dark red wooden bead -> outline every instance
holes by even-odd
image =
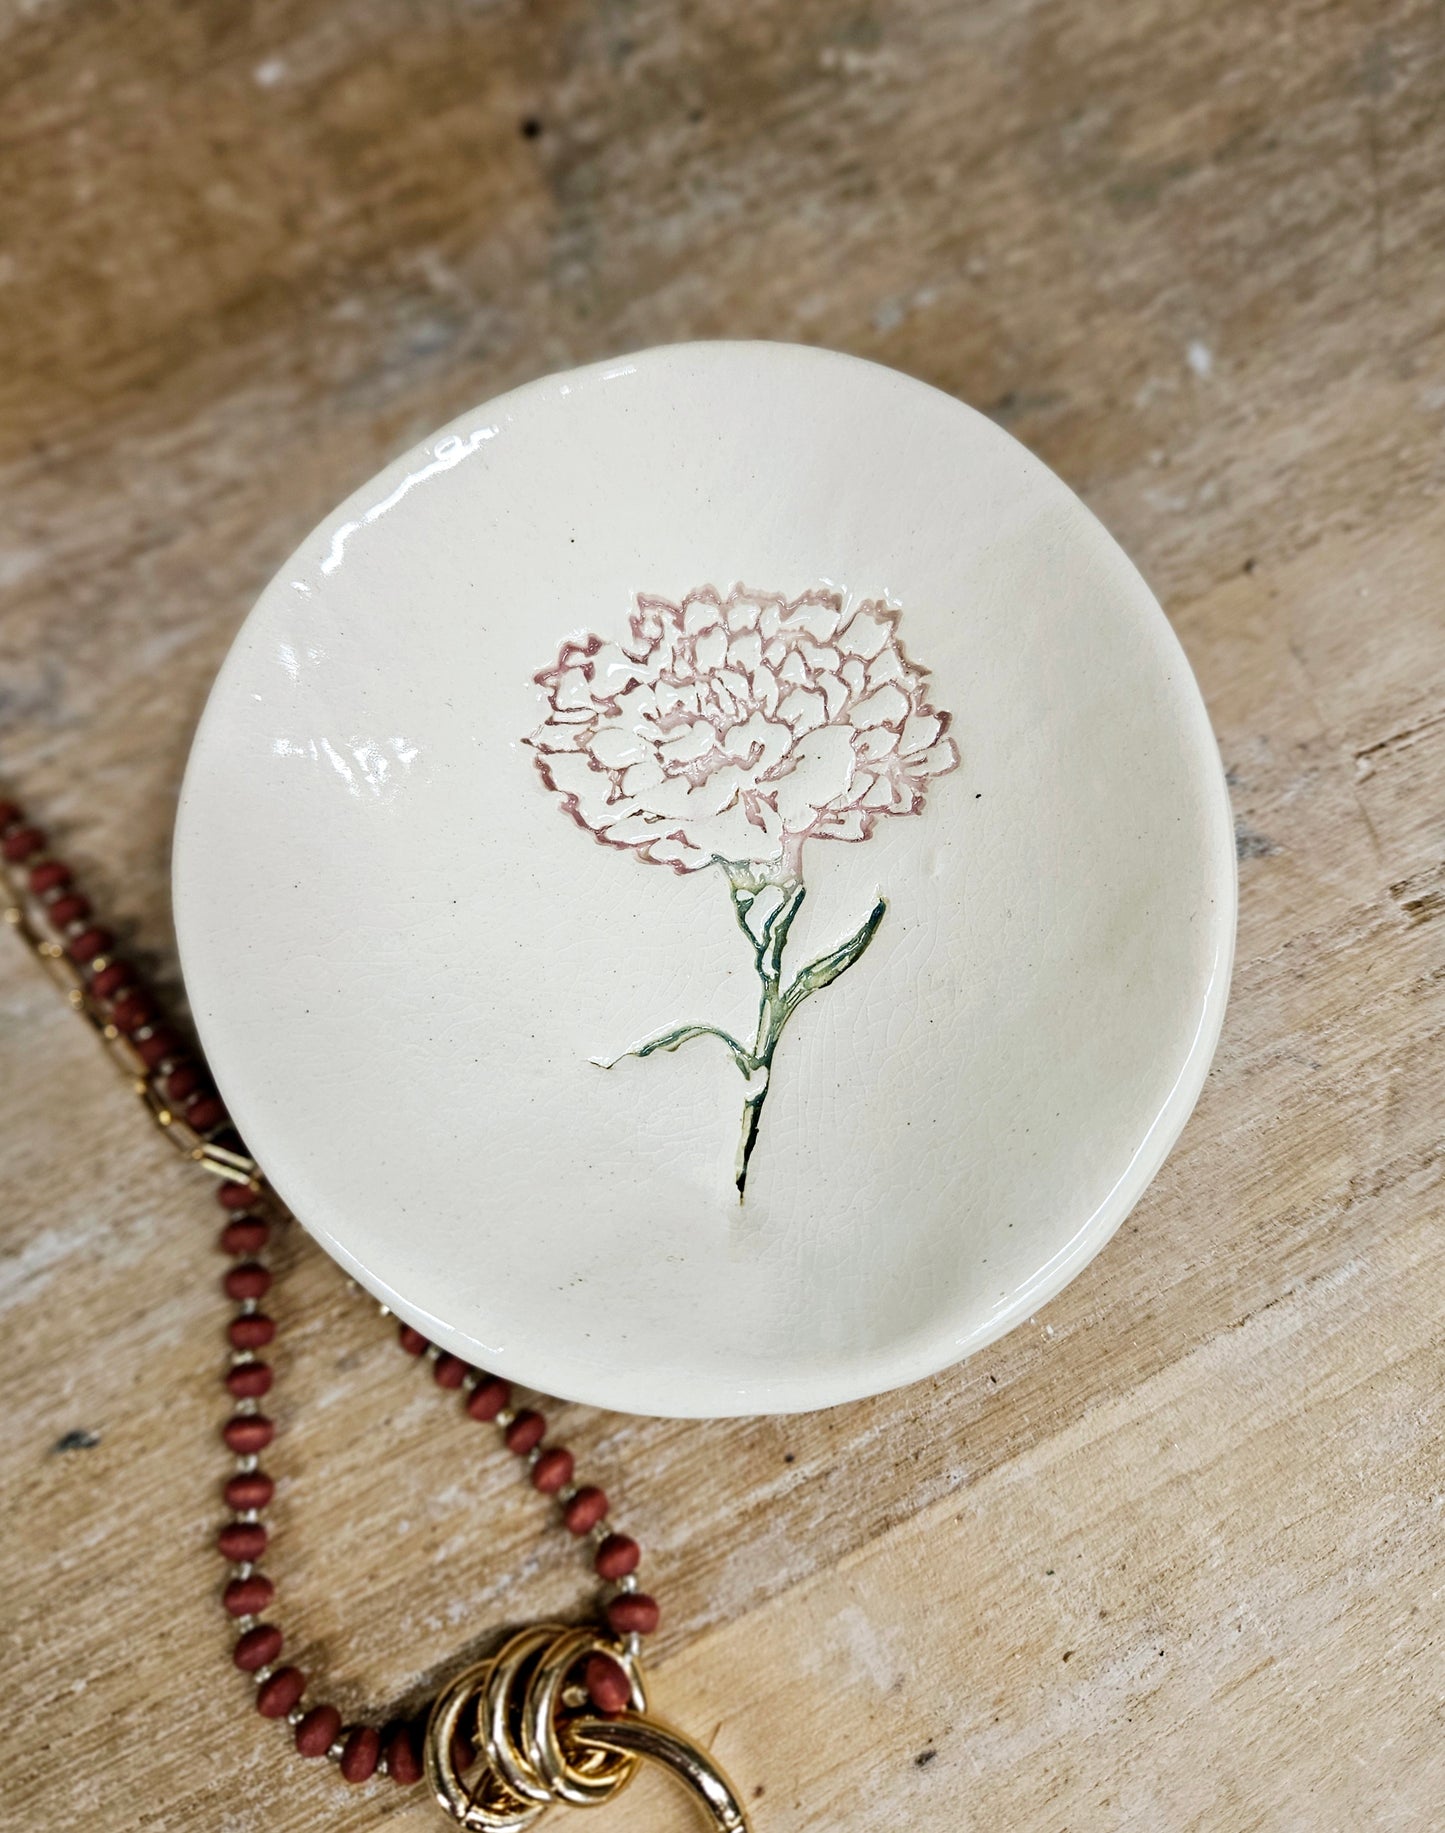
[[[260,1398],[270,1391],[273,1381],[273,1371],[269,1365],[259,1360],[235,1364],[226,1372],[225,1385],[230,1393],[237,1398]]]
[[[433,1364],[433,1377],[437,1385],[448,1390],[455,1390],[460,1388],[470,1370],[470,1365],[460,1358],[444,1351]]]
[[[522,1409],[505,1431],[505,1442],[509,1450],[520,1456],[526,1456],[542,1441],[546,1431],[546,1420],[539,1412],[529,1409]]]
[[[190,1102],[184,1109],[185,1121],[199,1133],[209,1133],[226,1119],[226,1110],[218,1097],[203,1095]]]
[[[422,1356],[430,1346],[429,1341],[424,1335],[405,1322],[400,1322],[398,1328],[398,1340],[404,1351],[411,1356]]]
[[[239,1210],[249,1208],[257,1199],[257,1193],[250,1185],[226,1180],[220,1184],[217,1191],[217,1200],[221,1207],[228,1210]]]
[[[268,1531],[261,1522],[232,1521],[225,1524],[217,1534],[217,1547],[222,1556],[232,1563],[254,1562],[264,1556],[268,1542]]]
[[[233,1650],[233,1663],[244,1672],[254,1672],[272,1663],[282,1650],[284,1639],[282,1632],[276,1625],[261,1623],[243,1632],[237,1640]]]
[[[224,1486],[223,1495],[228,1506],[237,1511],[260,1510],[268,1506],[274,1494],[274,1481],[261,1470],[239,1472],[229,1478]]]
[[[619,1714],[629,1705],[632,1695],[631,1683],[624,1669],[614,1658],[600,1652],[595,1652],[589,1657],[584,1670],[584,1683],[589,1697],[596,1708],[604,1714]]]
[[[219,1246],[222,1252],[236,1256],[253,1254],[265,1247],[269,1236],[269,1225],[259,1217],[240,1217],[226,1224],[219,1237]]]
[[[70,958],[78,963],[86,963],[108,952],[113,945],[114,938],[110,931],[98,926],[91,926],[66,944],[66,951]]]
[[[552,1447],[543,1452],[532,1469],[531,1480],[534,1487],[543,1494],[554,1495],[569,1485],[575,1470],[575,1461],[572,1453],[564,1447]]]
[[[348,1783],[359,1784],[369,1780],[376,1771],[380,1758],[381,1742],[379,1730],[371,1726],[361,1725],[348,1728],[345,1744],[339,1762],[340,1773]]]
[[[91,978],[90,989],[100,999],[108,999],[134,984],[136,979],[135,970],[125,961],[112,961]]]
[[[661,1618],[657,1602],[645,1593],[622,1593],[610,1601],[606,1608],[607,1621],[617,1635],[649,1635],[655,1631]]]
[[[466,1401],[466,1411],[471,1418],[482,1423],[493,1421],[511,1402],[511,1386],[499,1377],[489,1376],[481,1380]]]
[[[223,1428],[223,1438],[228,1447],[237,1455],[253,1455],[267,1448],[275,1437],[275,1427],[270,1419],[260,1414],[249,1415],[239,1414],[232,1417]]]
[[[564,1522],[569,1531],[579,1537],[588,1533],[607,1515],[609,1506],[607,1495],[598,1487],[589,1485],[579,1489],[564,1508]]]
[[[73,875],[70,868],[60,860],[45,860],[31,869],[29,876],[30,889],[38,897],[71,883]]]
[[[0,851],[7,862],[19,863],[42,851],[47,843],[44,831],[36,827],[26,826],[12,829],[0,844]]]
[[[167,1099],[173,1103],[182,1103],[194,1095],[202,1085],[201,1072],[195,1064],[181,1063],[166,1076],[163,1087]],[[116,1022],[125,1028],[119,1017],[119,1005],[116,1009]]]
[[[272,1275],[267,1268],[257,1262],[245,1262],[228,1270],[223,1279],[223,1289],[228,1297],[237,1302],[259,1299],[266,1294],[272,1282]]]
[[[295,1732],[295,1747],[302,1756],[310,1758],[324,1757],[340,1733],[342,1721],[340,1713],[334,1705],[324,1704],[307,1711],[297,1725]]]
[[[450,1747],[452,1766],[457,1773],[464,1774],[476,1762],[477,1750],[475,1744],[459,1727],[453,1734]]]
[[[262,1250],[268,1242],[270,1234],[270,1224],[260,1216],[239,1215],[226,1223],[217,1238],[220,1251],[238,1257],[252,1255]]]
[[[82,893],[70,892],[51,903],[47,908],[48,921],[57,929],[63,929],[91,915],[91,903]]]
[[[158,1013],[155,1004],[146,994],[132,990],[116,1000],[111,1011],[112,1020],[118,1029],[124,1033],[130,1035],[154,1023]]]
[[[275,1588],[271,1580],[260,1573],[254,1573],[245,1578],[235,1578],[228,1583],[223,1594],[223,1605],[228,1613],[237,1617],[258,1615],[270,1606],[274,1598]]]
[[[260,1312],[233,1319],[228,1327],[228,1338],[232,1346],[238,1349],[252,1349],[265,1347],[274,1339],[276,1328],[274,1320]]]
[[[389,1776],[400,1785],[409,1786],[419,1781],[423,1773],[421,1750],[421,1727],[410,1723],[394,1722],[383,1730],[381,1737],[383,1755]]]
[[[165,1062],[181,1054],[184,1042],[175,1031],[158,1027],[149,1037],[135,1041],[136,1050],[146,1068],[157,1069]]]
[[[602,1578],[613,1582],[629,1575],[637,1569],[641,1555],[641,1550],[637,1542],[629,1536],[621,1534],[611,1534],[601,1543],[594,1562],[595,1569]]]
[[[283,1718],[296,1707],[304,1693],[307,1684],[305,1674],[295,1667],[288,1666],[277,1670],[258,1688],[256,1702],[258,1712],[264,1717],[271,1719]]]
[[[19,805],[9,800],[0,800],[0,832],[13,825],[22,818],[22,812]]]

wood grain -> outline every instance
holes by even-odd
[[[1055,467],[1106,519],[1162,595],[1205,689],[1234,787],[1242,873],[1239,966],[1222,1048],[1199,1110],[1159,1180],[1106,1252],[1034,1321],[957,1371],[878,1401],[798,1420],[679,1425],[566,1410],[565,1432],[647,1545],[666,1610],[657,1693],[676,1717],[706,1733],[755,1801],[758,1831],[1435,1828],[1445,1812],[1438,1570],[1445,1477],[1441,1098],[1445,1051],[1445,31],[1425,0],[851,2],[618,0],[257,0],[255,5],[50,2],[0,13],[0,772],[58,835],[173,990],[166,855],[179,775],[207,684],[254,593],[306,529],[386,458],[462,408],[537,372],[659,340],[725,334],[813,340],[897,364],[987,409]],[[0,1817],[17,1828],[340,1829],[438,1825],[424,1801],[303,1764],[249,1711],[216,1600],[220,1305],[208,1197],[150,1135],[49,986],[16,947],[0,952],[0,1099],[8,1426],[0,1456],[0,1603],[9,1712]],[[287,1328],[275,1565],[293,1646],[349,1711],[417,1701],[496,1625],[582,1604],[581,1565],[504,1462],[400,1357],[330,1263],[301,1239],[279,1297]],[[644,1833],[684,1824],[680,1804],[651,1781],[596,1822]]]

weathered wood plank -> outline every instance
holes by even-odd
[[[729,334],[813,339],[901,365],[991,410],[1085,493],[1161,590],[1212,706],[1239,813],[1242,897],[1238,983],[1215,1071],[1179,1150],[1107,1253],[1037,1319],[963,1369],[883,1400],[799,1420],[677,1425],[567,1410],[566,1433],[646,1543],[666,1606],[660,1696],[756,1788],[759,1833],[858,1828],[1432,1827],[1445,1793],[1434,1713],[1445,1681],[1432,1585],[1439,1531],[1445,938],[1445,287],[1445,39],[1426,4],[984,1],[474,4],[291,0],[245,9],[142,2],[125,9],[61,4],[0,18],[0,605],[0,762],[175,987],[165,868],[176,786],[207,683],[252,595],[309,524],[390,454],[469,403],[540,370],[669,337]],[[174,1165],[30,962],[0,950],[0,1158],[10,1430],[0,1457],[0,1632],[14,1709],[0,1800],[7,1822],[47,1830],[88,1814],[136,1828],[426,1826],[432,1813],[382,1784],[351,1793],[248,1714],[215,1598],[219,1305],[207,1194]],[[496,1624],[580,1604],[586,1575],[510,1468],[389,1346],[386,1330],[303,1240],[277,1299],[288,1329],[275,1566],[293,1646],[350,1711],[414,1701]],[[677,1803],[655,1786],[599,1820],[647,1833],[680,1824]]]

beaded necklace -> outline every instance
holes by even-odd
[[[237,1133],[193,1043],[174,1026],[92,910],[70,867],[50,852],[48,837],[14,802],[0,800],[0,870],[6,889],[5,919],[40,959],[102,1042],[157,1126],[187,1160],[212,1175],[224,1220],[217,1245],[231,1263],[220,1284],[233,1306],[222,1383],[234,1406],[220,1434],[235,1463],[222,1491],[230,1516],[217,1533],[217,1550],[230,1569],[220,1600],[238,1630],[231,1660],[253,1685],[256,1712],[286,1725],[301,1757],[330,1760],[347,1783],[360,1786],[381,1773],[403,1787],[422,1782],[455,1822],[478,1833],[520,1833],[553,1805],[599,1806],[628,1785],[644,1758],[664,1766],[684,1783],[719,1833],[748,1833],[748,1819],[731,1784],[703,1749],[649,1712],[641,1648],[659,1624],[659,1605],[639,1584],[640,1546],[613,1524],[605,1491],[576,1481],[573,1453],[548,1441],[546,1416],[535,1407],[515,1405],[511,1385],[438,1348],[404,1321],[396,1329],[402,1352],[427,1365],[438,1388],[458,1394],[468,1418],[495,1428],[563,1529],[587,1550],[601,1587],[595,1626],[534,1625],[511,1636],[484,1661],[458,1674],[421,1717],[382,1724],[345,1723],[337,1706],[317,1697],[308,1674],[283,1659],[284,1635],[271,1616],[277,1586],[261,1566],[271,1549],[264,1516],[276,1486],[259,1461],[276,1439],[277,1425],[260,1407],[274,1389],[276,1322],[261,1307],[274,1282],[266,1251],[274,1233],[292,1220]]]

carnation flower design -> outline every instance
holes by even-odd
[[[548,716],[529,738],[543,783],[596,841],[682,873],[715,870],[725,881],[736,921],[753,958],[760,989],[756,1034],[745,1041],[710,1023],[682,1023],[600,1065],[610,1067],[627,1055],[644,1058],[708,1036],[722,1042],[744,1079],[744,1105],[734,1181],[742,1201],[778,1046],[789,1019],[806,1000],[841,977],[867,950],[888,908],[881,893],[855,930],[827,952],[790,972],[783,965],[790,930],[805,897],[802,853],[809,840],[865,841],[882,818],[920,813],[930,782],[960,763],[946,714],[929,704],[927,672],[908,659],[898,635],[900,609],[882,597],[851,606],[833,589],[815,588],[795,597],[734,587],[725,597],[709,585],[674,601],[639,594],[627,638],[613,642],[594,635],[564,643],[556,661],[534,677],[548,698]]]

